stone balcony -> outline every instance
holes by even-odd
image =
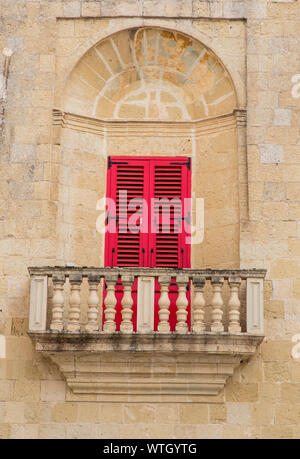
[[[216,395],[222,390],[228,378],[240,364],[252,356],[263,339],[263,286],[266,270],[222,270],[200,269],[138,268],[39,267],[29,269],[31,280],[29,334],[35,344],[36,350],[51,358],[59,367],[74,394],[89,394],[105,400],[127,400],[131,396],[152,396],[159,400],[164,396],[177,400],[193,401],[193,396]],[[170,309],[175,319],[175,324],[170,324]]]

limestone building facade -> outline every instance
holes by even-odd
[[[0,215],[0,438],[300,438],[300,2],[294,0],[1,0],[0,65],[1,210]],[[118,253],[119,239],[109,241],[99,228],[102,200],[118,182],[133,177],[136,196],[145,196],[147,174],[137,175],[153,166],[154,197],[176,190],[172,180],[181,177],[181,196],[191,198],[191,209],[181,217],[199,230],[188,246],[172,249],[170,241],[158,240],[146,247],[127,239]]]

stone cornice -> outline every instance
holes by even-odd
[[[53,266],[43,267],[29,267],[28,270],[31,275],[40,276],[52,276],[53,274],[62,273],[67,276],[71,274],[80,274],[84,277],[88,277],[90,275],[96,275],[105,276],[113,274],[120,275],[132,273],[136,276],[140,275],[145,276],[149,275],[156,276],[163,274],[173,277],[176,277],[179,273],[190,277],[195,276],[201,277],[209,279],[213,277],[225,277],[225,278],[238,276],[243,279],[252,278],[259,278],[264,279],[267,271],[264,269],[216,269],[206,268],[202,269],[194,268],[183,269],[163,268],[150,268],[128,267],[124,268],[120,267],[116,267],[112,268],[108,267],[100,267]]]
[[[176,122],[128,120],[124,121],[120,120],[103,120],[96,118],[65,112],[58,109],[53,109],[53,125],[57,128],[66,128],[77,131],[94,134],[104,137],[110,138],[121,137],[179,137],[198,137],[235,129],[241,122],[241,120],[245,120],[245,110],[236,110],[232,113],[206,119],[186,122]]]
[[[27,332],[35,343],[37,351],[55,352],[63,350],[67,351],[76,352],[82,351],[89,352],[110,352],[114,351],[123,352],[173,352],[204,353],[220,355],[234,355],[238,354],[248,357],[256,350],[256,346],[264,339],[264,335],[254,335],[246,333],[232,334],[225,332],[220,333],[206,332],[202,334],[198,334],[190,333],[182,335],[175,333],[168,333],[164,334],[154,333],[136,333],[124,334],[117,332],[109,334],[102,332],[88,332],[72,333],[64,332],[59,334],[50,331],[42,332],[31,332]]]
[[[180,15],[176,16],[172,15],[152,15],[148,14],[132,15],[123,15],[117,14],[115,15],[109,15],[89,16],[56,16],[56,20],[72,20],[76,19],[93,20],[114,19],[112,20],[121,19],[144,19],[173,20],[179,20],[184,21],[188,20],[195,21],[204,19],[205,20],[220,21],[224,20],[229,21],[242,21],[246,22],[247,18],[244,16],[229,17],[225,16],[198,15],[193,16],[189,15],[185,16]]]

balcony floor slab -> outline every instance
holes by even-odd
[[[216,396],[222,391],[228,378],[233,375],[234,371],[241,363],[246,361],[254,355],[264,336],[245,333],[236,334],[207,332],[202,334],[151,333],[145,334],[138,333],[128,334],[115,333],[109,334],[101,332],[81,333],[28,332],[38,351],[50,358],[57,364],[73,394],[97,396],[99,400],[116,401],[128,401],[132,397],[150,397],[157,401],[163,401],[164,397],[169,401],[194,401],[194,396]]]

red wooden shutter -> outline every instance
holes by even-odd
[[[116,203],[116,208],[107,213],[108,221],[116,221],[116,233],[106,232],[105,257],[105,266],[112,266],[177,267],[181,268],[190,267],[190,247],[186,240],[186,235],[184,221],[190,219],[190,208],[183,204],[185,199],[190,197],[190,160],[182,157],[170,158],[144,158],[114,157],[109,159],[108,167],[107,196]],[[132,199],[136,199],[136,204],[142,204],[142,198],[149,204],[142,207],[138,213],[144,222],[149,223],[148,232],[132,231],[132,225],[129,220],[139,207],[129,210],[129,204]],[[171,285],[169,296],[171,301],[170,310],[170,318],[171,330],[174,331],[176,320],[176,302],[178,289],[176,285]],[[117,284],[116,293],[117,300],[116,313],[116,322],[118,331],[121,321],[121,310],[122,286]],[[156,331],[158,320],[158,308],[159,286],[156,280],[155,291],[155,315],[154,326]],[[137,282],[135,281],[132,291],[134,302],[132,320],[136,331],[136,310]],[[173,206],[166,202],[158,204],[155,199],[179,200]],[[170,207],[170,228],[166,231],[166,223],[164,219],[169,213]],[[120,194],[123,190],[127,192],[127,199],[122,201]],[[190,314],[187,321],[190,325]]]
[[[107,196],[113,199],[116,204],[116,211],[114,215],[108,215],[108,220],[112,218],[116,221],[116,234],[106,233],[106,245],[105,262],[106,266],[143,266],[145,262],[145,254],[144,234],[134,228],[133,223],[130,223],[130,219],[136,211],[139,217],[147,218],[147,215],[143,216],[147,210],[143,208],[143,199],[147,199],[148,188],[144,178],[147,176],[146,164],[142,161],[122,158],[122,160],[109,160],[108,165],[108,191]],[[129,208],[129,204],[132,199],[135,199],[136,208]],[[140,224],[138,217],[135,227],[139,228]],[[124,197],[124,192],[126,192],[126,200]]]
[[[186,268],[190,267],[190,246],[186,239],[189,235],[187,231],[191,213],[190,204],[187,198],[190,198],[190,159],[179,157],[181,158],[170,158],[162,160],[158,158],[152,160],[150,164],[150,184],[152,188],[149,194],[155,199],[150,208],[152,208],[150,217],[153,223],[153,230],[149,235],[150,266],[157,267],[163,267]],[[170,309],[169,307],[170,314],[169,319],[171,331],[175,330],[177,319],[176,313],[177,309],[176,302],[178,295],[178,287],[175,282],[174,278],[169,288]],[[160,295],[160,287],[156,279],[155,287],[154,329],[156,332],[159,319],[159,311],[158,302]],[[190,307],[188,307],[188,316],[187,321],[190,328]],[[187,295],[189,301],[190,299],[190,293],[188,290]],[[174,205],[170,205],[173,199]],[[162,200],[166,199],[165,204]],[[167,216],[167,220],[163,219]]]
[[[116,220],[116,234],[106,233],[105,262],[106,266],[121,266],[184,267],[190,267],[190,248],[186,241],[187,234],[185,224],[190,218],[190,210],[187,205],[183,206],[184,200],[190,197],[190,161],[186,158],[142,158],[134,159],[126,157],[118,157],[108,161],[108,175],[107,194],[116,204],[116,211],[108,214],[108,221]],[[141,206],[141,210],[138,213],[144,222],[149,222],[148,234],[138,231],[134,232],[130,219]],[[154,201],[164,199],[169,200],[176,199],[175,206],[170,205],[170,201],[165,203]],[[133,208],[129,209],[129,203],[135,197],[137,209]],[[170,214],[170,227],[167,231],[165,218]],[[120,200],[122,190],[127,192],[127,200]],[[142,208],[143,198],[148,204],[146,208]]]
[[[135,227],[139,227],[139,221],[140,217],[147,218],[145,214],[148,210],[143,207],[143,198],[147,199],[148,188],[146,181],[148,164],[146,162],[129,158],[109,158],[108,163],[107,190],[107,197],[111,198],[115,205],[115,210],[111,213],[107,212],[107,221],[114,220],[116,233],[106,232],[105,257],[105,266],[143,266],[145,262],[145,234],[139,231],[136,231],[130,219],[136,211],[138,215]],[[122,318],[121,311],[122,309],[121,302],[123,294],[123,287],[119,278],[116,288],[116,299],[117,299],[115,320],[117,332],[119,331]],[[132,296],[134,301],[132,318],[134,329],[136,332],[137,284],[136,278],[132,288]],[[135,199],[136,208],[129,208],[129,204],[132,199]],[[107,294],[104,288],[103,302]],[[126,200],[122,195],[126,191]],[[103,303],[103,313],[105,309]]]
[[[154,160],[150,163],[150,182],[153,189],[149,191],[154,199],[151,211],[151,217],[154,231],[149,235],[150,255],[150,260],[151,266],[158,267],[190,267],[190,254],[189,245],[186,241],[186,230],[185,223],[190,217],[190,211],[188,203],[186,199],[190,197],[189,191],[190,171],[190,162],[185,158],[180,158],[180,160],[170,159],[162,161],[158,159]]]

